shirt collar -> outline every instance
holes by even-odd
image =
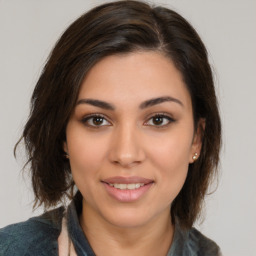
[[[96,256],[91,247],[80,225],[79,220],[79,216],[81,212],[81,202],[76,202],[73,200],[67,209],[67,225],[69,236],[73,243],[78,256]],[[188,239],[188,232],[182,230],[179,226],[176,222],[173,240],[172,244],[168,252],[167,256],[184,255],[184,250],[186,246],[186,242]]]

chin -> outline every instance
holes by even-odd
[[[145,219],[145,216],[141,217],[141,218],[137,216],[121,216],[117,218],[118,217],[112,216],[115,218],[108,218],[107,221],[114,226],[118,228],[125,228],[123,229],[135,228],[140,227],[146,225],[146,224],[148,221],[149,220]]]
[[[129,209],[125,208],[127,209],[123,209],[115,211],[112,210],[108,212],[104,212],[103,217],[106,221],[114,226],[121,228],[135,228],[140,227],[146,225],[156,217],[156,215],[147,211],[146,212],[144,207],[144,209]]]

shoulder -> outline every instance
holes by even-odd
[[[213,241],[205,236],[196,229],[192,228],[188,230],[187,229],[183,229],[176,223],[175,227],[175,231],[172,245],[168,253],[168,256],[177,256],[175,255],[184,256],[221,256],[221,254],[219,246]]]
[[[57,239],[59,235],[61,227],[61,220],[63,215],[64,209],[63,207],[47,212],[40,216],[31,218],[27,221],[15,224],[10,225],[4,228],[0,229],[0,255],[7,256],[16,256],[20,255],[29,256],[36,255],[40,256],[47,255],[57,255],[56,253],[58,248],[57,243]]]
[[[188,241],[187,245],[190,250],[196,252],[195,256],[196,255],[201,256],[205,255],[210,256],[221,256],[221,254],[219,246],[212,240],[203,235],[203,234],[196,229],[194,228],[193,228],[189,231],[188,236]]]

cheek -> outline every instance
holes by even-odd
[[[85,133],[83,129],[73,129],[71,133],[67,133],[67,138],[68,150],[70,158],[70,162],[72,173],[74,177],[80,176],[87,177],[93,174],[97,173],[101,166],[106,154],[106,144],[104,139],[96,139],[95,136],[89,136]]]
[[[180,167],[188,166],[190,157],[191,147],[192,135],[180,132],[181,133],[175,133],[168,135],[163,136],[161,140],[159,138],[151,139],[151,145],[148,146],[148,151],[151,157],[150,158],[156,165],[161,166],[161,169],[170,169],[170,168],[174,171]]]
[[[184,133],[180,137],[179,133],[175,133],[175,136],[170,135],[161,140],[161,144],[157,144],[157,139],[154,145],[149,152],[151,161],[157,171],[155,173],[156,179],[162,188],[161,192],[162,191],[164,195],[163,197],[168,198],[170,204],[177,195],[181,189],[185,181],[187,174],[188,170],[192,136],[189,134]],[[154,140],[151,142],[154,143]]]
[[[72,175],[75,183],[77,187],[81,192],[84,198],[88,201],[92,200],[95,201],[99,192],[95,188],[95,184],[99,183],[100,177],[100,171],[104,161],[106,151],[105,144],[100,140],[95,139],[95,137],[91,136],[85,136],[83,132],[78,131],[71,134],[67,137],[68,147],[70,158],[70,163]]]
[[[157,173],[158,178],[161,182],[163,184],[175,190],[181,188],[186,178],[188,169],[188,161],[187,152],[182,149],[180,150],[176,148],[176,149],[166,147],[166,148],[165,152],[163,149],[156,152],[155,157],[155,165],[159,171],[159,173]],[[169,192],[169,189],[165,190]]]

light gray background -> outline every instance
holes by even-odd
[[[256,176],[255,160],[256,156],[256,88],[256,0],[250,0],[163,0],[161,1],[150,1],[159,4],[163,4],[176,10],[191,22],[200,34],[209,51],[210,59],[215,71],[217,91],[220,102],[220,106],[223,123],[223,144],[220,180],[218,190],[212,195],[207,197],[205,214],[206,220],[201,224],[197,224],[202,232],[217,242],[221,247],[224,255],[236,256],[240,255],[251,256],[256,255],[256,188],[255,184]],[[24,161],[22,153],[16,161],[13,156],[13,147],[19,136],[28,114],[30,95],[45,61],[54,43],[66,27],[76,18],[86,10],[104,1],[66,0],[1,0],[0,5],[0,140],[0,158],[1,164],[0,173],[0,227],[24,220],[33,215],[40,213],[42,208],[32,214],[32,194],[28,177],[22,175],[20,170]]]

